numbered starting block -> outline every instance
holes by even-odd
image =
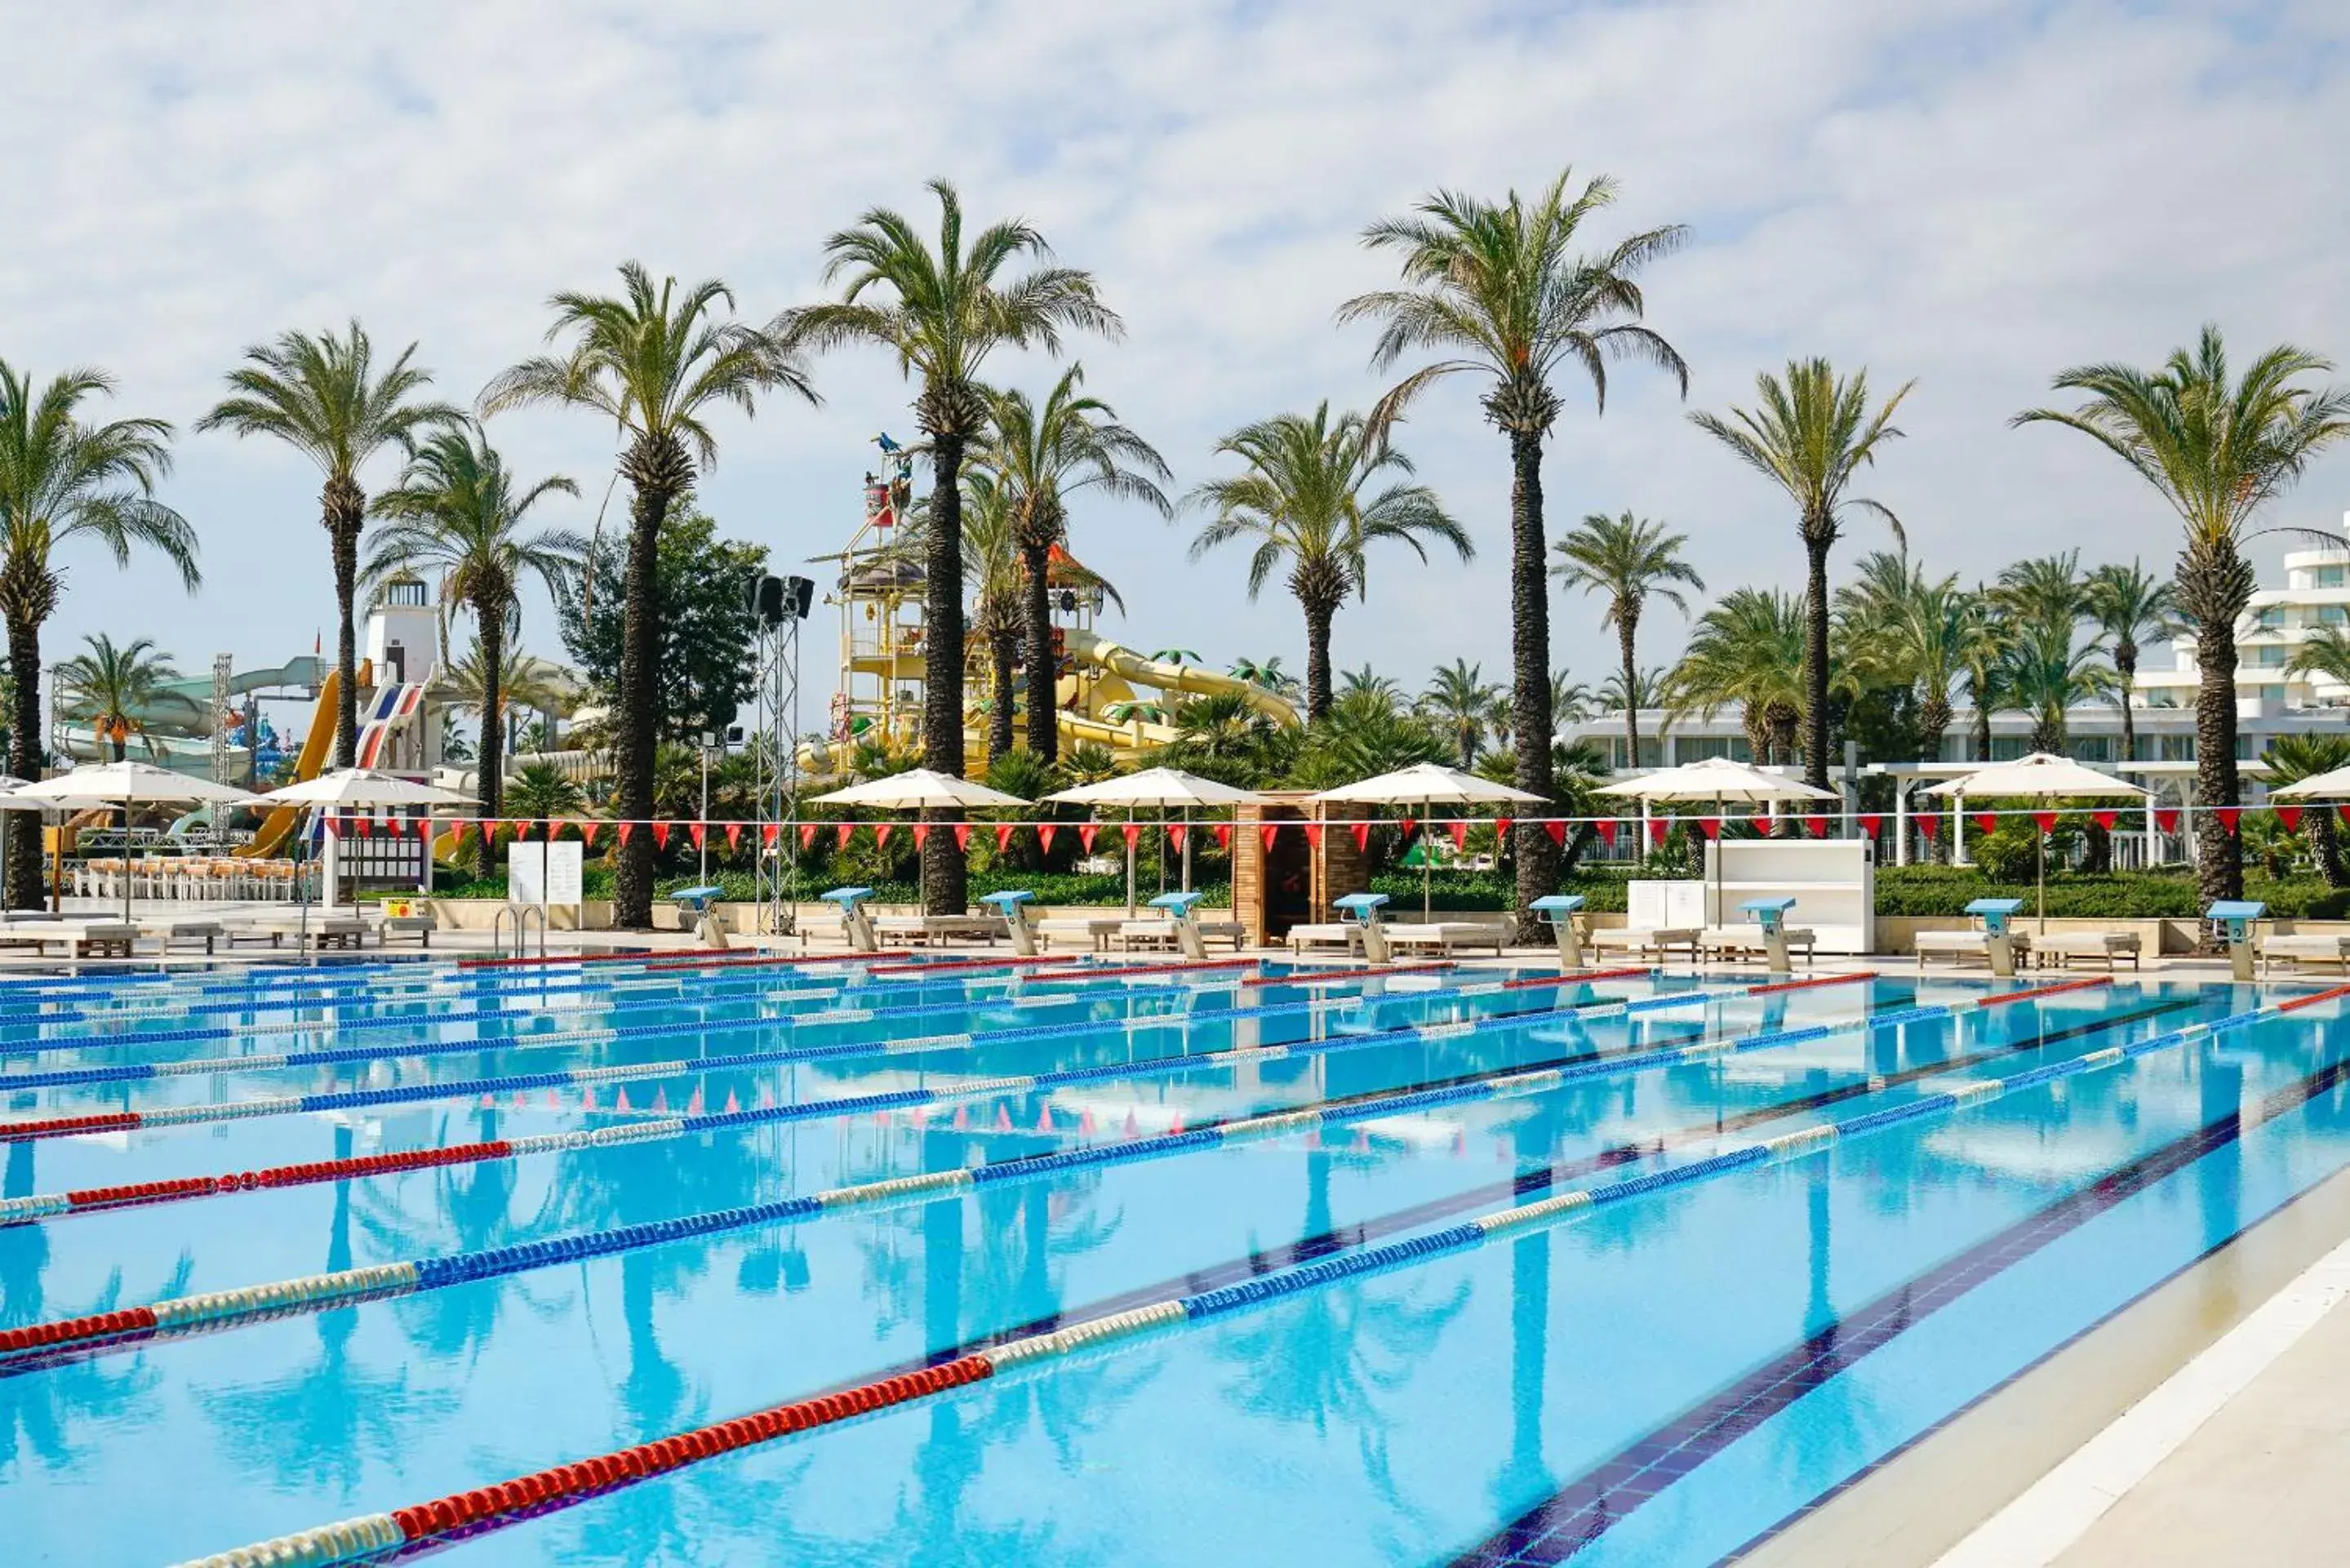
[[[1029,917],[1027,907],[1035,901],[1033,892],[1026,890],[1005,890],[983,895],[979,901],[993,909],[1004,919],[1010,940],[1015,953],[1021,956],[1035,956],[1038,953],[1037,933]]]
[[[1202,934],[1196,915],[1196,907],[1205,895],[1196,890],[1163,893],[1149,900],[1149,907],[1164,910],[1173,928],[1178,949],[1184,958],[1204,961],[1207,956]]]
[[[2265,916],[2265,902],[2255,900],[2220,900],[2210,905],[2205,916],[2230,953],[2232,978],[2239,981],[2251,981],[2255,977],[2256,949],[2254,925]]]
[[[1388,963],[1392,953],[1384,921],[1384,908],[1388,902],[1388,896],[1381,893],[1361,892],[1343,896],[1333,900],[1331,905],[1345,924],[1359,927],[1361,942],[1366,961],[1376,964]]]
[[[681,924],[685,924],[689,917],[699,943],[707,948],[723,950],[728,947],[724,920],[714,906],[724,889],[717,886],[705,886],[677,890],[670,896],[681,917]]]
[[[840,910],[843,933],[847,946],[853,951],[874,952],[879,950],[870,915],[865,907],[873,897],[874,889],[868,887],[845,887],[827,890],[820,895],[820,900],[837,906]]]
[[[1575,917],[1585,906],[1586,898],[1579,895],[1555,894],[1534,898],[1529,907],[1542,921],[1553,929],[1563,970],[1581,969],[1585,963],[1580,933]]]
[[[1768,971],[1774,973],[1792,973],[1793,966],[1787,939],[1786,917],[1798,902],[1793,898],[1748,899],[1740,906],[1741,911],[1752,917],[1760,930]]]
[[[2012,898],[1982,898],[1965,905],[1965,912],[1981,922],[1987,958],[1993,976],[2011,977],[2015,973],[2014,931],[2012,924],[2022,907],[2023,899]]]

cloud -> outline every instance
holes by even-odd
[[[1756,369],[1814,352],[1918,385],[1898,445],[1868,482],[1940,568],[1986,574],[2012,556],[2077,544],[2090,558],[2170,555],[2170,523],[2115,464],[2063,432],[2005,429],[2060,366],[2088,358],[2151,360],[2213,318],[2246,350],[2283,337],[2334,350],[2350,338],[2335,274],[2350,205],[2333,145],[2350,122],[2335,8],[1948,1],[1899,6],[1782,0],[1652,5],[1274,4],[1162,8],[1002,0],[909,7],[460,5],[16,8],[16,123],[42,128],[0,202],[0,356],[36,371],[96,361],[121,377],[123,410],[193,421],[245,343],[360,316],[380,340],[415,340],[455,397],[538,345],[553,289],[606,285],[618,260],[729,280],[754,317],[815,296],[823,237],[876,202],[924,212],[924,178],[955,178],[975,213],[1031,215],[1068,261],[1096,269],[1130,329],[1121,343],[1079,345],[1090,382],[1196,483],[1219,433],[1278,410],[1376,398],[1366,334],[1332,326],[1336,302],[1388,276],[1357,234],[1430,189],[1533,187],[1566,164],[1622,182],[1613,224],[1690,223],[1696,243],[1649,278],[1651,318],[1692,363],[1691,407],[1744,399]],[[211,435],[184,439],[170,495],[203,529],[209,586],[190,602],[160,567],[77,559],[52,650],[91,630],[153,634],[193,669],[217,649],[264,664],[304,649],[332,612],[314,477],[288,454]],[[1552,522],[1631,508],[1689,532],[1713,587],[1798,580],[1792,521],[1763,485],[1703,441],[1660,378],[1627,370],[1601,419],[1574,387],[1545,470]],[[1457,654],[1505,667],[1506,452],[1463,384],[1430,398],[1404,433],[1409,452],[1483,545],[1475,566],[1375,560],[1369,602],[1341,612],[1336,655],[1406,679]],[[825,404],[721,420],[724,453],[703,494],[726,526],[793,561],[836,547],[854,521],[872,432],[908,430],[907,389],[879,355],[841,354],[818,367]],[[1079,549],[1128,588],[1135,639],[1299,660],[1294,607],[1240,602],[1241,558],[1183,566],[1183,530],[1107,505],[1078,516]],[[587,416],[533,412],[495,422],[517,464],[580,477],[584,524],[609,479],[613,435]],[[1596,676],[1610,657],[1596,605],[1555,600],[1560,659]],[[2339,468],[2324,466],[2291,505],[2295,521],[2330,523]],[[1652,616],[1646,656],[1669,658],[1679,628]],[[525,638],[552,648],[543,609]]]

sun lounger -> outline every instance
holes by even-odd
[[[1705,929],[1700,935],[1700,945],[1707,954],[1728,961],[1750,957],[1760,959],[1767,956],[1767,943],[1762,926],[1751,923]],[[1791,955],[1798,952],[1808,965],[1815,956],[1816,933],[1809,929],[1789,927],[1783,933]]]
[[[179,942],[201,942],[205,952],[213,953],[225,934],[225,929],[218,919],[159,917],[141,919],[139,924],[140,934],[158,940],[167,954]]]
[[[1448,956],[1460,949],[1491,949],[1496,958],[1502,956],[1506,932],[1501,924],[1483,921],[1431,921],[1426,922],[1385,924],[1383,929],[1389,943],[1397,947],[1434,948]]]
[[[376,921],[375,927],[379,947],[388,945],[392,936],[415,936],[421,946],[429,948],[435,923],[433,917],[427,912],[398,916],[382,916]]]
[[[2339,964],[2350,971],[2350,935],[2296,933],[2271,933],[2260,941],[2260,954],[2272,965],[2281,960],[2297,966],[2314,963]]]
[[[1098,951],[1106,950],[1125,921],[1122,918],[1061,917],[1035,920],[1032,922],[1041,942],[1047,947],[1063,939],[1087,945]]]
[[[306,939],[310,948],[320,950],[330,949],[359,950],[363,946],[367,924],[360,917],[343,911],[329,913],[313,909],[306,918],[299,912],[269,914],[234,922],[224,922],[225,938],[232,947],[242,941],[266,941],[273,947],[281,947],[289,936],[300,946]]]
[[[1700,931],[1698,928],[1652,928],[1627,927],[1594,929],[1589,935],[1588,944],[1596,950],[1623,951],[1639,957],[1652,956],[1662,962],[1676,950],[1685,950],[1693,964],[1700,958]]]
[[[1351,955],[1360,952],[1363,926],[1353,922],[1303,924],[1291,926],[1283,939],[1295,953],[1302,954],[1308,947],[1336,946],[1344,949]]]
[[[1913,948],[1922,971],[1929,958],[1948,958],[1955,966],[1976,961],[1990,965],[1989,934],[1981,929],[1939,931],[1920,931],[1913,938]],[[2017,929],[2008,934],[2019,963],[2027,959],[2033,943],[2029,934]]]
[[[1009,934],[1005,920],[995,915],[879,916],[874,922],[877,934],[886,940],[901,941],[909,945],[935,945],[951,940],[976,940],[990,945]]]
[[[2126,956],[2134,969],[2139,967],[2142,940],[2136,933],[2122,931],[2062,931],[2041,933],[2033,938],[2032,950],[2042,967],[2067,967],[2074,958],[2100,960],[2109,971],[2117,967],[2118,961]]]
[[[0,946],[29,946],[44,953],[51,945],[64,945],[73,957],[130,957],[140,929],[135,926],[116,919],[52,919],[0,922]]]
[[[1114,937],[1117,945],[1129,951],[1139,949],[1172,949],[1180,945],[1173,921],[1161,919],[1117,922]],[[1237,952],[1245,940],[1245,927],[1239,921],[1204,921],[1195,922],[1203,943],[1225,941]]]

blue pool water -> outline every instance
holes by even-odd
[[[987,1379],[404,1548],[501,1563],[1710,1563],[1739,1550],[2350,1161],[2350,1052],[2337,1000],[2278,1014],[2295,989],[2122,982],[1984,1009],[1985,983],[1895,977],[1755,994],[1753,976],[1641,977],[1503,989],[1482,971],[1317,978],[1276,967],[1075,976],[884,964],[679,971],[630,962],[500,970],[418,961],[0,984],[0,1533],[10,1563],[173,1563],[474,1490],[1153,1303],[1191,1299],[1169,1327],[1003,1366]],[[8,1331],[395,1262],[422,1265],[387,1293],[27,1347]],[[502,1146],[437,1165],[130,1203],[108,1189],[481,1144]],[[980,1179],[808,1212],[794,1198],[956,1168]],[[1463,1222],[1581,1190],[1603,1199],[1487,1235]],[[1716,1156],[1829,1123],[1851,1132],[1737,1164]],[[1314,1106],[1325,1112],[1243,1139],[1202,1129]],[[1955,1105],[1937,1096],[2069,1064],[2052,1076]],[[597,1146],[546,1137],[619,1127],[645,1136]],[[1138,1158],[1037,1160],[1084,1148]]]

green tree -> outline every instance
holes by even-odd
[[[1661,524],[1638,518],[1628,510],[1617,518],[1592,513],[1553,545],[1560,559],[1553,569],[1564,587],[1606,595],[1609,605],[1601,621],[1617,630],[1622,670],[1628,680],[1637,669],[1636,647],[1638,625],[1649,596],[1662,597],[1687,614],[1689,606],[1679,588],[1704,589],[1703,580],[1681,555],[1687,535],[1669,533]],[[1627,756],[1638,756],[1638,710],[1625,710]]]
[[[1444,511],[1433,490],[1415,483],[1394,483],[1367,496],[1366,489],[1389,472],[1409,475],[1412,464],[1399,450],[1372,438],[1364,417],[1348,411],[1333,421],[1326,400],[1309,417],[1285,414],[1243,427],[1218,442],[1217,452],[1240,458],[1248,467],[1240,476],[1207,482],[1192,493],[1187,503],[1213,514],[1191,545],[1194,561],[1225,543],[1252,544],[1247,592],[1253,601],[1276,569],[1286,568],[1286,585],[1305,613],[1307,636],[1305,697],[1308,722],[1329,712],[1332,695],[1330,638],[1335,612],[1348,596],[1367,593],[1367,547],[1388,540],[1406,545],[1425,563],[1430,540],[1450,545],[1465,562],[1474,552],[1465,530]]]
[[[2063,628],[2067,636],[2088,612],[2088,584],[2080,568],[2078,548],[2014,562],[2001,570],[1990,593],[1993,607],[2011,622],[2054,628]]]
[[[181,514],[154,498],[155,487],[170,471],[170,424],[148,418],[91,423],[78,416],[86,401],[113,392],[113,379],[95,369],[77,369],[57,375],[43,389],[0,359],[0,621],[5,621],[11,686],[9,766],[18,777],[36,778],[42,768],[39,684],[41,628],[55,613],[63,582],[55,551],[70,541],[93,541],[126,567],[135,546],[154,551],[169,561],[191,593],[201,584],[195,533]],[[10,908],[37,908],[43,901],[39,825],[33,814],[8,813],[7,900]]]
[[[972,460],[992,471],[1003,493],[1023,577],[1019,604],[1029,692],[1028,745],[1048,763],[1058,756],[1054,693],[1058,666],[1053,649],[1050,592],[1054,550],[1069,546],[1067,507],[1070,497],[1086,489],[1143,504],[1167,518],[1173,506],[1162,486],[1173,477],[1159,452],[1132,430],[1118,422],[1114,408],[1083,392],[1083,367],[1072,364],[1038,406],[1019,390],[999,391],[989,398],[987,421]]]
[[[1383,693],[1391,701],[1400,701],[1402,691],[1399,683],[1390,678],[1379,674],[1370,663],[1367,662],[1360,668],[1341,672],[1337,683],[1337,695],[1357,691],[1374,691]]]
[[[621,265],[622,293],[608,296],[566,291],[549,300],[556,317],[546,341],[569,340],[565,352],[526,359],[494,377],[479,398],[482,414],[532,405],[577,406],[610,418],[625,440],[619,473],[631,487],[631,512],[620,593],[607,600],[621,607],[620,656],[615,676],[619,815],[641,822],[652,815],[666,629],[660,619],[665,598],[656,590],[664,524],[676,521],[701,472],[716,462],[717,445],[707,419],[726,404],[750,415],[762,393],[779,389],[815,402],[815,394],[798,356],[780,338],[719,315],[734,307],[733,296],[723,282],[710,278],[680,292],[672,276],[657,285],[639,263]],[[624,929],[650,928],[654,846],[645,834],[615,846],[615,924]]]
[[[1997,679],[2012,705],[2032,716],[2031,750],[2063,754],[2069,746],[2068,711],[2073,705],[2111,693],[2115,678],[2100,639],[2076,645],[2072,621],[2020,619],[2000,649]]]
[[[931,181],[941,211],[935,249],[902,214],[879,207],[826,242],[825,281],[843,286],[839,300],[793,311],[783,327],[792,337],[821,350],[851,344],[880,346],[894,354],[902,372],[922,381],[913,409],[929,444],[933,475],[924,620],[926,646],[951,653],[963,648],[962,474],[967,449],[984,431],[990,405],[980,374],[988,357],[999,348],[1035,348],[1057,355],[1066,332],[1089,331],[1114,337],[1122,330],[1118,317],[1102,303],[1090,273],[1045,264],[1010,276],[1017,263],[1050,254],[1042,233],[1022,220],[997,223],[965,242],[962,205],[952,185]],[[925,671],[923,742],[928,766],[954,775],[963,772],[963,680],[959,658],[930,659]],[[962,913],[967,907],[966,864],[951,833],[932,833],[922,850],[923,906],[930,913]]]
[[[127,742],[130,734],[147,735],[146,714],[158,697],[160,683],[180,678],[169,657],[156,652],[153,641],[142,638],[120,646],[103,633],[85,637],[88,651],[60,663],[57,671],[59,705],[65,715],[89,725],[93,734],[109,742],[115,762],[127,758]]]
[[[2168,640],[2179,629],[2176,616],[2177,600],[2173,583],[2149,573],[2135,559],[2127,565],[2109,564],[2092,572],[2087,582],[2086,612],[2108,640],[2116,679],[2115,695],[2119,710],[2123,761],[2137,761],[2131,699],[2143,641]]]
[[[1807,633],[1806,607],[1795,597],[1773,590],[1740,588],[1726,595],[1699,618],[1685,652],[1667,680],[1667,708],[1676,717],[1693,711],[1705,717],[1733,702],[1740,704],[1742,725],[1754,760],[1759,765],[1794,762],[1797,722],[1805,711],[1806,685],[1802,656]]]
[[[363,574],[372,585],[401,573],[439,571],[442,601],[462,606],[473,615],[482,649],[482,669],[492,676],[480,697],[477,802],[480,816],[491,820],[502,815],[501,744],[504,699],[494,678],[503,669],[508,638],[516,630],[524,579],[535,576],[557,598],[584,559],[588,541],[573,530],[528,530],[525,520],[534,506],[549,493],[578,494],[575,483],[557,474],[525,485],[508,472],[502,458],[477,427],[441,430],[420,445],[397,487],[378,496],[373,509],[383,519]],[[481,843],[482,875],[489,875],[492,849]]]
[[[2332,371],[2330,360],[2290,344],[2270,348],[2235,378],[2218,327],[2206,325],[2195,347],[2178,350],[2155,372],[2115,363],[2077,366],[2058,373],[2054,389],[2083,396],[2074,410],[2033,409],[2015,416],[2011,424],[2054,422],[2085,435],[2119,459],[2158,493],[2179,518],[2184,535],[2175,579],[2179,610],[2197,630],[2197,798],[2212,807],[2239,805],[2235,624],[2254,587],[2254,569],[2244,551],[2262,507],[2290,491],[2314,457],[2350,432],[2350,391],[2309,387],[2304,379]],[[2241,897],[2241,846],[2214,813],[2199,815],[2198,888],[2206,901]]]
[[[749,587],[767,566],[766,547],[717,537],[717,523],[706,514],[688,504],[660,528],[650,598],[660,633],[653,650],[652,719],[655,736],[664,743],[697,743],[701,733],[723,732],[755,690],[755,629],[744,608]],[[627,668],[629,607],[627,583],[635,567],[624,554],[634,547],[599,540],[586,552],[584,569],[562,589],[561,629],[565,648],[588,684],[609,698]],[[621,815],[636,814],[622,796]]]
[[[1451,664],[1437,667],[1417,706],[1421,716],[1439,726],[1451,738],[1459,766],[1465,771],[1474,767],[1498,709],[1506,705],[1506,695],[1501,687],[1482,680],[1482,666],[1457,658]]]
[[[2272,740],[2264,759],[2269,766],[2268,783],[2272,790],[2350,764],[2350,738],[2336,734],[2298,733],[2278,735]],[[2350,887],[2350,871],[2345,871],[2340,846],[2334,804],[2330,800],[2308,803],[2303,821],[2309,833],[2313,858],[2323,879],[2331,888]]]
[[[2298,645],[2286,667],[2288,673],[2299,675],[2321,674],[2345,686],[2350,686],[2350,632],[2339,627],[2318,627],[2310,630],[2304,639]]]
[[[1563,409],[1554,380],[1561,372],[1586,377],[1604,414],[1608,363],[1627,357],[1663,369],[1687,395],[1687,367],[1668,341],[1643,324],[1645,302],[1638,274],[1684,244],[1688,232],[1676,224],[1648,229],[1596,252],[1578,252],[1586,224],[1617,199],[1614,181],[1597,177],[1571,195],[1572,171],[1564,171],[1533,202],[1513,191],[1499,205],[1458,192],[1440,192],[1422,201],[1412,216],[1375,223],[1363,235],[1367,247],[1398,254],[1404,287],[1360,296],[1340,306],[1339,318],[1379,323],[1372,364],[1381,369],[1424,351],[1443,356],[1409,375],[1384,398],[1376,416],[1381,431],[1437,380],[1465,373],[1484,385],[1482,411],[1509,442],[1512,466],[1511,597],[1515,786],[1555,801],[1545,529],[1541,470],[1544,443]],[[1522,824],[1516,831],[1517,902],[1523,912],[1534,898],[1556,891],[1557,849],[1538,825]],[[1521,913],[1521,937],[1539,937],[1530,913]]]
[[[1873,463],[1879,448],[1903,434],[1890,421],[1915,382],[1906,383],[1873,414],[1869,409],[1866,369],[1840,379],[1824,358],[1788,363],[1783,379],[1765,372],[1757,376],[1758,410],[1731,409],[1729,419],[1702,410],[1690,415],[1692,421],[1784,491],[1797,507],[1799,533],[1806,556],[1805,637],[1803,648],[1805,782],[1821,790],[1827,788],[1829,752],[1830,605],[1827,560],[1849,511],[1866,511],[1884,518],[1900,538],[1898,520],[1880,503],[1847,493],[1859,470]]]
[[[1958,682],[1997,651],[1984,604],[1979,597],[1959,587],[1956,574],[1930,582],[1903,564],[1901,579],[1886,591],[1862,587],[1839,591],[1845,663],[1860,685],[1895,685],[1911,691],[1917,701],[1917,761],[1937,761],[1953,716],[1953,694]],[[1871,563],[1900,559],[1879,553],[1864,559],[1864,582]]]
[[[325,477],[320,498],[322,524],[328,535],[337,600],[338,673],[335,764],[343,769],[354,763],[357,731],[355,603],[359,579],[359,548],[369,504],[359,473],[370,459],[390,448],[412,455],[420,434],[460,420],[459,410],[445,403],[417,400],[431,382],[431,373],[411,363],[418,345],[411,343],[379,376],[368,334],[354,318],[344,336],[288,331],[244,351],[244,363],[226,373],[232,393],[198,421],[197,431],[227,430],[240,437],[262,435],[282,441],[315,462]]]
[[[1334,701],[1323,716],[1311,722],[1302,739],[1288,783],[1296,787],[1328,788],[1421,763],[1450,761],[1451,739],[1438,726],[1382,693],[1357,692]]]
[[[526,762],[518,771],[502,809],[524,819],[577,818],[586,811],[586,796],[578,784],[563,774],[557,764],[546,761]]]
[[[1628,677],[1622,671],[1612,673],[1602,680],[1591,696],[1598,712],[1621,712],[1627,708],[1647,711],[1667,707],[1669,692],[1669,673],[1664,666],[1652,666],[1632,671]],[[1644,765],[1638,755],[1627,755],[1625,770],[1638,773]],[[1659,727],[1659,740],[1669,720]]]

